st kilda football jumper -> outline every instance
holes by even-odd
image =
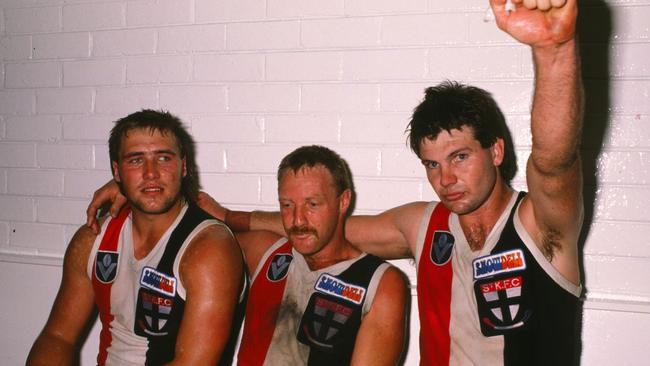
[[[427,206],[418,236],[416,255],[418,266],[418,300],[421,332],[420,341],[421,365],[573,365],[579,339],[577,314],[581,288],[567,280],[548,262],[525,229],[518,216],[518,208],[525,193],[514,194],[480,251],[474,252],[470,249],[456,214],[451,213],[442,203],[432,202]]]
[[[179,264],[185,250],[195,235],[210,225],[225,225],[191,203],[184,206],[179,215],[147,256],[139,260],[135,260],[132,236],[132,222],[129,208],[124,208],[116,219],[109,218],[102,226],[102,230],[95,242],[89,258],[88,273],[92,281],[102,327],[100,335],[100,347],[97,359],[98,365],[162,365],[174,359],[176,341],[183,314],[186,297],[186,292],[179,275]],[[230,339],[222,355],[220,365],[231,365],[237,334],[243,318],[245,287],[235,317]]]
[[[286,238],[282,238],[271,246],[264,254],[252,278],[242,339],[238,356],[239,364],[245,366],[270,365],[349,365],[356,337],[363,318],[370,309],[381,277],[389,265],[376,257],[366,254],[314,271],[310,270],[303,256],[294,250]]]

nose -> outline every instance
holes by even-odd
[[[456,183],[457,179],[454,172],[452,166],[447,166],[449,167],[441,167],[440,172],[440,182],[441,186],[446,187],[447,187]]]
[[[150,179],[154,179],[159,177],[159,173],[157,161],[156,159],[145,159],[144,165],[144,169],[143,174],[145,178]]]
[[[293,211],[293,225],[296,227],[301,227],[305,225],[306,221],[303,207],[297,204]]]

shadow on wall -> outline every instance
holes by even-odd
[[[582,58],[582,69],[585,92],[585,111],[581,154],[584,179],[584,196],[585,212],[584,223],[578,245],[581,276],[583,283],[583,297],[586,292],[588,282],[584,270],[584,246],[594,219],[596,194],[598,189],[597,175],[598,165],[598,158],[602,150],[610,118],[610,54],[610,37],[612,29],[612,21],[611,10],[604,0],[592,0],[580,3],[577,31],[580,42],[580,51]],[[582,345],[576,359],[575,364],[579,364]],[[582,329],[578,329],[576,336],[580,339]],[[582,310],[579,317],[582,318]]]

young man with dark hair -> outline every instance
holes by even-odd
[[[142,110],[117,121],[109,140],[109,146],[113,175],[128,204],[118,215],[103,222],[98,236],[85,226],[80,228],[72,239],[65,256],[62,282],[48,321],[33,346],[27,361],[29,365],[71,364],[78,339],[96,305],[102,325],[97,363],[101,365],[201,365],[230,364],[243,308],[240,304],[246,289],[242,256],[233,236],[226,226],[197,207],[195,203],[199,187],[194,154],[194,143],[179,119],[165,112]]]

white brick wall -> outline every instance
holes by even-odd
[[[533,67],[528,50],[497,30],[494,21],[485,22],[486,0],[219,0],[5,0],[0,2],[0,270],[4,278],[16,272],[15,282],[29,284],[41,275],[42,264],[61,257],[76,226],[84,222],[84,208],[94,189],[110,177],[106,140],[112,121],[141,108],[165,108],[183,118],[198,142],[198,156],[204,188],[232,208],[275,208],[276,202],[275,170],[281,157],[300,144],[320,143],[338,150],[351,164],[358,193],[357,212],[372,213],[409,201],[436,199],[418,162],[406,147],[404,131],[411,111],[422,97],[424,88],[450,77],[491,90],[507,116],[516,144],[520,169],[514,186],[524,188],[523,167],[530,148],[529,109]],[[650,320],[650,219],[647,214],[650,191],[650,0],[583,0],[580,25],[588,107],[584,131],[585,183],[589,222],[583,254],[587,298],[583,336],[583,364],[603,365],[622,360],[610,351],[615,348],[625,355],[624,364],[644,365]],[[42,323],[19,330],[10,325],[16,323],[0,315],[0,328],[20,332],[19,342],[1,340],[0,364],[20,364]],[[18,308],[15,302],[30,303],[37,300],[16,293],[1,307]],[[39,318],[45,320],[52,298],[40,299]],[[83,362],[91,365],[96,346],[91,340]],[[416,325],[410,342],[417,351]],[[406,364],[418,364],[413,351]]]

